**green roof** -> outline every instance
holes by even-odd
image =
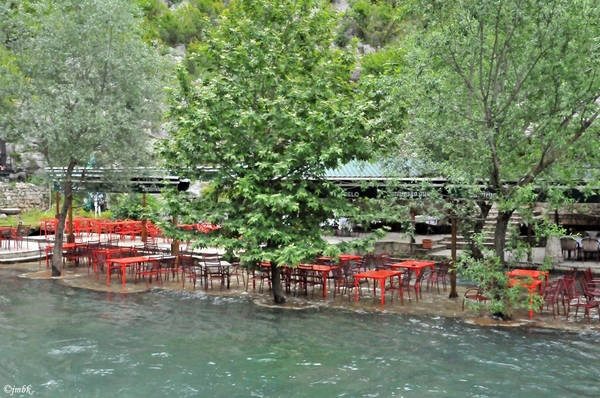
[[[371,163],[359,161],[352,161],[343,165],[342,165],[336,169],[328,169],[326,172],[326,177],[333,179],[356,179],[375,178],[380,177],[386,174],[383,165],[380,163]]]
[[[370,179],[398,177],[419,177],[423,175],[418,168],[409,161],[397,168],[404,171],[405,175],[399,175],[391,171],[390,167],[385,162],[372,162],[358,161],[354,160],[335,169],[330,169],[326,170],[325,177],[329,179],[352,180]]]

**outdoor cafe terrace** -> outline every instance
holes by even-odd
[[[141,240],[139,222],[133,221],[112,222],[105,220],[102,227],[83,228],[75,233],[75,243],[63,243],[63,274],[60,278],[62,283],[96,290],[123,293],[139,292],[154,288],[185,290],[200,294],[246,295],[265,304],[271,302],[271,270],[269,264],[259,263],[244,268],[234,259],[224,259],[222,251],[217,249],[191,250],[184,242],[177,253],[171,252],[173,243],[158,233],[150,233],[146,245]],[[310,263],[280,268],[281,278],[288,300],[292,305],[309,306],[331,302],[337,305],[390,310],[401,312],[422,312],[441,311],[440,315],[471,317],[471,311],[463,310],[462,303],[482,300],[485,295],[465,281],[458,281],[459,300],[448,300],[448,253],[441,251],[438,256],[425,260],[420,260],[408,255],[401,258],[382,253],[362,255],[350,253],[336,259],[316,258]],[[18,237],[3,234],[0,262],[3,267],[14,267],[27,270],[28,277],[45,278],[51,276],[47,266],[54,247],[52,231],[48,231],[42,236]],[[519,319],[529,322],[561,323],[564,319],[581,324],[597,320],[596,312],[590,314],[594,300],[576,305],[572,296],[573,308],[561,305],[558,298],[552,304],[530,315],[524,311]],[[597,293],[593,272],[582,272],[596,269],[597,259],[578,257],[566,252],[558,268],[567,269],[577,268],[581,271],[573,275],[576,282],[565,287],[585,297],[588,292]],[[523,286],[523,295],[536,291],[544,295],[547,286],[556,287],[557,280],[562,280],[563,273],[551,272],[550,283],[545,280],[548,274],[540,275],[545,283],[515,282]],[[388,234],[379,248],[385,247],[385,243],[408,244],[407,239],[398,234]],[[329,236],[328,240],[332,243],[354,238]],[[535,250],[533,268],[541,259],[542,251]],[[181,226],[183,228],[215,228],[201,224]],[[424,238],[441,238],[431,235],[417,237],[417,243]]]

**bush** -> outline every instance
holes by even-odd
[[[123,219],[141,220],[145,214],[147,219],[154,219],[158,218],[161,210],[161,205],[158,199],[152,195],[146,195],[146,209],[142,205],[142,194],[119,194],[112,204],[111,209],[111,214],[113,219]]]

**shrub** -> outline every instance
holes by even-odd
[[[158,199],[153,195],[146,195],[146,209],[142,205],[142,194],[119,194],[111,206],[111,214],[113,219],[129,219],[138,220],[142,219],[145,213],[147,219],[154,219],[159,216],[161,209],[161,205]]]

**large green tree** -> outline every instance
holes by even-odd
[[[10,140],[16,140],[31,150],[42,154],[48,166],[59,167],[64,171],[53,177],[60,180],[65,199],[61,207],[52,266],[52,275],[60,275],[62,246],[66,216],[72,201],[74,187],[85,180],[85,171],[75,180],[74,173],[79,166],[85,169],[93,158],[96,166],[124,169],[148,159],[149,155],[146,133],[161,116],[163,100],[163,65],[159,56],[142,41],[137,10],[126,0],[97,1],[93,0],[67,1],[40,1],[14,2],[8,15],[11,35],[7,45],[14,54],[23,82],[17,92],[8,93],[14,98],[8,127],[4,132]]]
[[[409,84],[412,104],[410,139],[420,155],[434,161],[445,176],[467,183],[482,181],[485,187],[494,192],[499,211],[495,227],[494,246],[496,255],[503,260],[509,221],[515,210],[533,200],[531,184],[542,187],[550,181],[565,183],[594,175],[588,166],[597,166],[599,162],[598,134],[599,130],[600,66],[600,7],[598,1],[546,0],[467,0],[459,2],[443,2],[431,0],[422,2],[425,29],[415,36],[407,60],[415,68]],[[487,216],[490,202],[480,200],[483,215]]]
[[[207,39],[195,57],[201,77],[192,82],[182,69],[179,87],[174,91],[169,116],[172,126],[170,139],[163,141],[161,152],[168,164],[182,175],[200,179],[211,178],[210,188],[204,191],[201,198],[190,202],[171,200],[173,213],[222,225],[219,230],[198,237],[204,247],[219,246],[236,253],[246,262],[267,261],[271,263],[274,299],[278,303],[285,302],[278,266],[284,264],[291,266],[314,258],[318,252],[335,252],[322,237],[321,224],[328,219],[355,213],[355,208],[345,199],[341,189],[323,178],[325,170],[354,159],[368,159],[381,144],[384,135],[371,120],[373,103],[365,100],[349,77],[356,64],[352,52],[332,48],[335,15],[327,1],[297,0],[240,0],[231,2],[217,26],[207,32]],[[205,166],[212,169],[208,174],[196,166]]]

